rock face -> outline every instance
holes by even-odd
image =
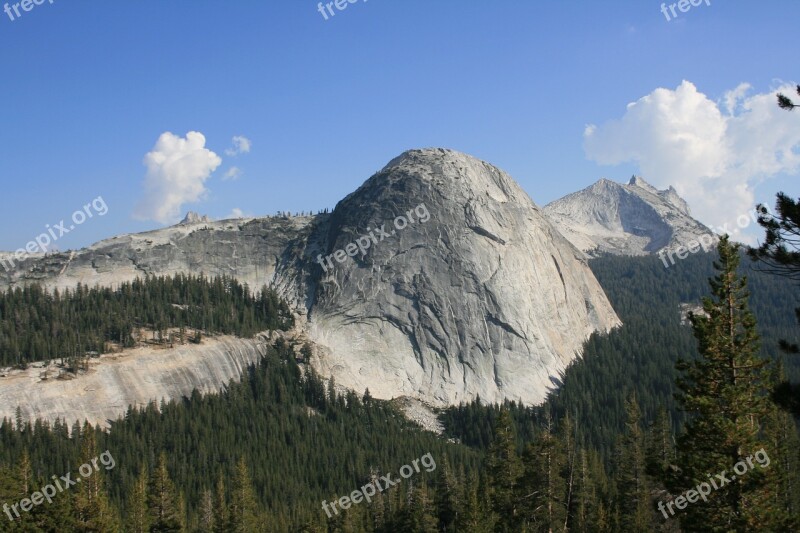
[[[129,405],[142,407],[152,400],[168,400],[190,395],[195,388],[202,393],[217,392],[232,379],[239,380],[247,366],[256,362],[266,353],[266,340],[259,338],[253,340],[228,337],[205,339],[202,345],[188,345],[169,350],[140,348],[124,352],[123,356],[104,356],[99,360],[92,360],[89,372],[70,379],[41,379],[47,369],[34,365],[23,371],[12,371],[0,378],[0,421],[4,418],[15,419],[17,405],[24,420],[39,418],[53,422],[57,417],[71,424],[86,419],[94,425],[107,426],[109,421],[123,415]]]
[[[195,212],[189,211],[182,221],[178,225],[185,225],[201,223],[208,223],[213,221],[207,216],[202,214],[202,216]]]
[[[337,383],[384,398],[408,395],[439,405],[453,404],[477,397],[494,402],[508,398],[536,404],[558,380],[559,374],[580,352],[584,340],[594,331],[607,331],[620,323],[599,285],[578,252],[549,223],[527,194],[504,172],[482,161],[453,151],[434,149],[405,152],[335,207],[322,253],[328,255],[380,227],[393,234],[331,268],[316,266],[319,276],[310,315],[310,337],[330,350],[319,362],[322,373],[334,376]],[[399,215],[416,219],[401,231],[394,221]]]
[[[149,274],[162,275],[186,272],[210,276],[231,275],[256,290],[273,282],[276,270],[295,240],[301,241],[306,238],[314,217],[272,217],[205,222],[201,219],[196,222],[185,221],[176,226],[138,234],[122,235],[107,239],[79,251],[54,253],[29,257],[18,263],[16,268],[7,271],[0,267],[0,288],[38,282],[51,289],[73,288],[78,284],[109,286]],[[0,255],[8,264],[14,258]]]
[[[606,332],[620,323],[582,254],[565,239],[510,176],[485,162],[451,150],[427,149],[403,153],[337,205],[333,213],[306,217],[277,217],[211,222],[195,216],[172,228],[108,239],[81,251],[25,259],[17,269],[0,273],[0,287],[35,282],[54,288],[73,287],[76,283],[110,285],[144,275],[184,272],[231,275],[255,288],[268,283],[294,304],[318,350],[311,362],[322,375],[335,377],[337,384],[381,398],[411,396],[438,406],[481,398],[487,401],[516,400],[537,403],[558,383],[561,371],[580,353],[584,340],[594,331]],[[124,388],[137,388],[137,382],[160,382],[160,367],[139,367]],[[167,394],[147,389],[158,398]],[[120,378],[108,375],[111,384]]]
[[[703,236],[708,236],[716,240],[712,231],[701,223],[692,218],[687,204],[672,187],[661,192],[639,177],[634,177],[625,185],[604,179],[581,191],[568,195],[545,206],[544,212],[553,225],[575,246],[590,256],[608,253],[622,255],[644,255],[656,253],[662,249],[684,245]]]

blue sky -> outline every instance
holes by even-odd
[[[161,228],[172,210],[194,210],[220,219],[237,209],[250,216],[330,208],[396,155],[411,147],[444,146],[472,154],[507,170],[540,205],[587,186],[603,176],[622,182],[637,172],[661,188],[674,183],[703,222],[716,225],[755,201],[771,200],[778,189],[799,196],[800,113],[775,112],[773,90],[800,79],[795,56],[797,31],[796,1],[710,0],[667,22],[657,1],[557,1],[359,0],[326,21],[313,1],[127,0],[114,2],[47,0],[14,20],[0,11],[0,71],[3,102],[0,106],[1,250],[14,250],[100,195],[109,212],[84,223],[57,242],[60,249],[75,248],[115,234]],[[185,150],[195,150],[188,169],[159,167],[159,156]],[[248,139],[251,149],[228,156],[234,135]],[[166,209],[155,209],[176,179],[182,184]],[[185,142],[188,132],[200,132],[206,140]],[[224,179],[233,166],[240,170],[236,179]]]

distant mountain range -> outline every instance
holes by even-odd
[[[712,232],[691,217],[688,206],[672,188],[661,192],[637,177],[624,185],[603,179],[586,189],[539,208],[509,175],[489,164],[453,150],[429,149],[404,152],[328,213],[311,216],[281,216],[213,221],[191,211],[180,224],[159,230],[110,238],[81,250],[24,258],[17,269],[0,273],[0,288],[35,282],[61,289],[83,284],[109,286],[141,276],[183,273],[231,276],[255,289],[267,284],[275,288],[296,310],[301,337],[315,344],[311,363],[322,376],[335,378],[337,384],[362,393],[367,387],[376,398],[414,397],[436,405],[449,405],[479,397],[490,402],[512,399],[537,404],[559,382],[562,371],[581,353],[584,340],[593,332],[607,332],[621,323],[586,263],[586,256],[603,254],[646,255]],[[129,389],[106,394],[127,397]]]
[[[562,372],[581,352],[583,343],[594,331],[606,332],[621,324],[581,253],[573,247],[509,175],[489,164],[453,150],[429,149],[404,152],[338,204],[332,213],[298,217],[284,216],[212,221],[192,212],[176,226],[139,234],[116,236],[81,250],[24,258],[15,270],[0,273],[0,287],[37,282],[51,288],[71,288],[77,283],[108,286],[140,276],[185,273],[232,276],[254,289],[271,284],[296,310],[299,323],[316,348],[311,363],[324,377],[334,377],[337,384],[381,398],[412,396],[436,405],[450,405],[480,397],[486,401],[519,400],[538,403],[558,384]]]
[[[601,179],[593,185],[548,204],[543,209],[548,219],[575,247],[591,256],[604,254],[627,255],[631,256],[653,254],[665,248],[675,248],[706,236],[714,237],[712,230],[693,218],[687,204],[671,186],[666,190],[658,190],[640,177],[633,177],[628,184],[622,184],[605,179]]]

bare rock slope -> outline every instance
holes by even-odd
[[[257,362],[266,352],[266,338],[240,339],[225,336],[206,340],[200,345],[185,345],[170,350],[143,348],[125,351],[122,355],[109,355],[92,361],[88,372],[77,376],[66,374],[71,379],[54,379],[55,370],[36,363],[25,370],[9,370],[0,380],[0,420],[6,417],[13,421],[18,405],[23,421],[39,418],[53,422],[57,417],[70,424],[77,420],[103,426],[123,415],[129,406],[143,407],[151,401],[178,399],[190,395],[195,389],[202,393],[217,392],[232,379],[239,380],[248,366]]]
[[[315,216],[291,217],[283,216],[215,221],[190,213],[179,225],[137,234],[126,234],[107,239],[80,250],[31,256],[22,260],[13,271],[0,268],[0,288],[37,282],[51,289],[74,288],[76,284],[108,286],[148,275],[169,275],[184,272],[210,276],[223,275],[232,276],[256,290],[274,281],[275,272],[293,241],[305,239]],[[11,261],[11,255],[0,257]]]
[[[711,230],[692,217],[688,205],[671,186],[668,190],[658,190],[640,177],[634,177],[626,184],[620,184],[603,178],[584,190],[568,195],[545,206],[544,212],[548,218],[571,243],[589,255],[608,253],[620,255],[644,255],[656,253],[662,249],[684,245],[703,236],[715,238]]]
[[[507,398],[532,403],[540,402],[568,364],[580,353],[583,341],[594,331],[607,331],[620,323],[610,304],[581,255],[546,219],[541,211],[510,176],[493,166],[469,156],[447,149],[412,150],[398,157],[335,207],[323,254],[342,249],[372,228],[384,227],[396,233],[323,273],[321,266],[310,316],[310,337],[330,350],[318,361],[323,373],[334,376],[338,383],[382,397],[413,396],[437,405],[453,404],[479,397],[492,402]],[[401,230],[393,222],[398,215],[413,217],[421,204],[429,214]]]
[[[15,270],[0,273],[0,287],[37,282],[52,288],[72,287],[76,283],[110,285],[146,274],[198,273],[231,275],[254,288],[271,284],[294,305],[317,348],[311,362],[322,375],[359,392],[369,388],[373,396],[384,398],[411,396],[434,405],[448,405],[477,397],[494,402],[507,398],[537,403],[558,383],[561,371],[580,354],[583,341],[594,331],[606,332],[620,322],[580,251],[570,244],[510,176],[490,164],[452,150],[426,149],[403,153],[337,205],[333,213],[304,217],[271,217],[213,222],[193,215],[177,226],[140,234],[115,237],[78,251],[25,259]],[[114,406],[143,395],[125,393],[149,384],[145,395],[170,396],[186,392],[183,385],[161,394],[162,374],[187,372],[192,360],[183,358],[169,371],[157,365],[134,365],[123,384],[117,374],[105,374],[91,386],[107,387]],[[42,404],[54,395],[25,396],[31,413],[68,411],[68,397],[48,408]],[[216,387],[220,380],[199,370],[185,383],[201,385],[207,380]],[[369,235],[370,247],[354,254],[351,244]],[[396,216],[407,216],[408,227],[395,226]],[[217,353],[222,365],[228,355]],[[332,254],[343,260],[323,259]],[[377,238],[383,225],[386,236]]]

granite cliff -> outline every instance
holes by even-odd
[[[538,403],[558,381],[561,372],[580,353],[583,341],[594,331],[607,331],[620,323],[581,254],[550,224],[538,207],[510,176],[490,164],[451,150],[430,149],[405,152],[335,207],[321,252],[325,256],[383,225],[397,233],[325,272],[320,266],[316,268],[314,297],[309,312],[309,336],[328,351],[318,362],[322,373],[336,377],[336,382],[360,391],[367,387],[376,397],[414,396],[442,406],[478,397],[490,401],[513,399]],[[399,231],[392,221],[399,215],[412,214],[422,204],[429,215]]]
[[[255,288],[265,284],[275,287],[296,308],[306,335],[316,346],[311,363],[322,375],[334,377],[338,384],[382,398],[409,396],[440,406],[480,397],[488,401],[511,399],[536,404],[559,382],[561,372],[580,354],[583,341],[595,331],[605,332],[621,324],[581,253],[560,233],[512,178],[492,165],[450,149],[410,150],[394,160],[338,204],[332,213],[300,217],[287,216],[211,221],[192,213],[179,225],[140,234],[116,236],[81,250],[25,259],[15,270],[0,273],[0,287],[37,282],[51,288],[71,287],[77,283],[109,285],[147,274],[197,273],[230,275]],[[159,387],[141,388],[140,383],[160,383],[165,369],[157,365],[133,365],[125,381],[98,370],[92,386],[109,389],[94,397],[114,398],[114,405],[186,393],[187,384],[204,384],[203,368],[193,370],[191,379],[159,394]],[[30,413],[73,410],[72,418],[85,416],[93,402],[46,404],[52,393],[26,397]],[[212,389],[237,372],[216,373],[207,377]],[[192,365],[192,358],[182,357],[169,372],[181,375],[180,365]],[[216,352],[221,365],[231,356]]]

